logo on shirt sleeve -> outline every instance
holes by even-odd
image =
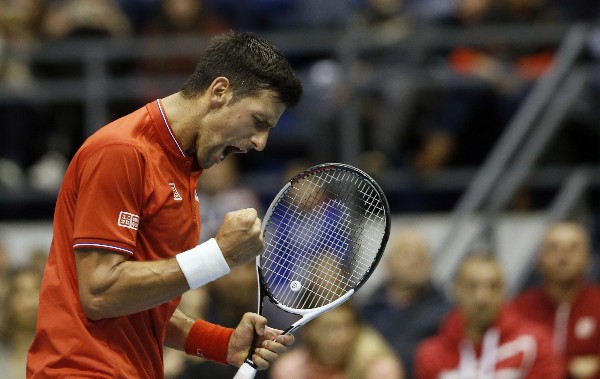
[[[127,228],[135,230],[138,230],[139,220],[139,216],[135,214],[130,213],[121,211],[119,215],[118,224],[118,226]]]

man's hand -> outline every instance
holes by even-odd
[[[230,268],[242,265],[249,262],[262,252],[264,248],[264,243],[261,228],[261,220],[258,218],[256,209],[249,208],[242,210],[226,213],[223,224],[215,237],[216,242],[221,250],[226,261]]]
[[[281,335],[282,331],[274,329],[268,327],[266,318],[255,313],[246,313],[232,335],[229,343],[227,359],[228,363],[238,367],[243,364],[248,354],[255,332],[259,335],[257,346],[252,357],[253,362],[256,364],[259,370],[267,369],[277,358],[287,350],[287,346],[292,345],[295,339],[293,335]]]

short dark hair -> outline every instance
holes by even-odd
[[[251,33],[243,32],[228,31],[213,38],[205,52],[199,60],[194,72],[184,85],[181,91],[184,97],[193,98],[205,92],[216,77],[225,77],[229,80],[233,90],[233,101],[244,97],[256,95],[263,90],[269,90],[274,91],[281,102],[285,103],[287,107],[292,107],[298,103],[302,94],[302,85],[288,61],[280,51],[272,44],[266,40]]]

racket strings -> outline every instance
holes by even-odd
[[[343,287],[333,281],[323,280],[325,281],[321,281],[326,283],[328,287],[332,287],[331,284],[335,284],[333,286],[336,293],[339,292],[340,287],[342,287],[341,289],[345,291],[347,286],[347,284],[343,285]],[[319,275],[323,276],[326,275],[330,275],[327,273],[320,272]],[[340,240],[339,236],[334,239]],[[328,227],[329,227],[329,225],[325,225]],[[311,250],[310,248],[307,250]]]
[[[327,170],[302,178],[292,185],[280,200],[271,215],[265,231],[266,249],[261,259],[261,265],[266,285],[277,300],[290,308],[304,309],[317,307],[332,302],[357,285],[371,268],[377,256],[386,225],[385,211],[380,194],[359,175],[345,170]]]

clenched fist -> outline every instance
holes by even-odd
[[[249,262],[262,252],[264,248],[264,243],[261,228],[261,222],[255,209],[249,208],[241,210],[230,212],[225,215],[224,222],[215,237],[216,242],[221,250],[226,261],[230,268],[242,265]]]
[[[266,318],[255,313],[245,313],[237,328],[235,329],[229,342],[227,358],[228,363],[238,367],[243,363],[250,349],[255,333],[259,335],[252,358],[258,369],[263,370],[269,368],[272,363],[279,358],[279,356],[287,351],[287,347],[293,344],[295,340],[294,336],[290,334],[286,335],[282,335],[282,331],[268,327]]]

